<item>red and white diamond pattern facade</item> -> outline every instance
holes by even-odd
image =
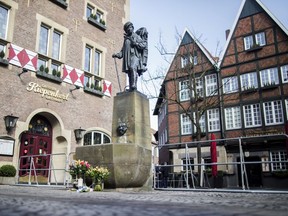
[[[63,81],[80,87],[83,87],[84,83],[84,72],[78,69],[71,67],[67,65],[64,65],[63,70],[63,78],[62,76]]]
[[[103,83],[103,91],[104,95],[111,97],[112,93],[112,83],[110,81],[104,80]]]
[[[36,72],[37,68],[38,54],[29,50],[23,48],[14,44],[10,44],[9,51],[9,58],[8,56],[9,63],[28,70]],[[62,77],[63,81],[80,87],[84,87],[84,72],[81,70],[72,67],[67,65],[64,65],[63,70],[63,75]],[[103,80],[103,91],[104,95],[111,97],[112,93],[112,85],[111,81]]]
[[[37,53],[33,52],[18,46],[13,44],[10,44],[9,51],[9,58],[8,56],[9,63],[20,67],[23,68],[27,69],[31,71],[36,71],[37,69],[37,62],[38,58]]]

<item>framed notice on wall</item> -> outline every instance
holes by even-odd
[[[0,155],[7,156],[13,156],[14,152],[14,142],[16,141],[9,139],[0,139]]]

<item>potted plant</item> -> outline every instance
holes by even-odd
[[[52,72],[53,76],[56,76],[57,74],[57,73],[56,69],[53,69]]]
[[[90,164],[86,161],[82,160],[74,160],[70,166],[69,164],[69,172],[72,178],[73,183],[73,187],[80,189],[78,188],[85,186],[82,184],[85,184],[85,177],[86,173],[89,169],[90,168]]]
[[[16,168],[12,165],[6,164],[8,165],[4,165],[0,167],[0,184],[15,184]]]
[[[47,73],[48,75],[49,71],[49,68],[47,66],[44,70],[46,74]]]
[[[44,68],[45,70],[44,65],[41,65],[39,69],[41,72],[44,72]]]
[[[8,60],[3,58],[5,57],[5,52],[2,50],[0,53],[0,62],[1,64],[6,66],[7,65],[9,64]]]
[[[106,29],[105,21],[102,19],[101,18],[98,22],[97,19],[97,15],[95,14],[91,14],[87,19],[88,23],[89,23],[103,31],[107,30]]]
[[[88,171],[87,170],[87,175],[91,177],[93,181],[93,182],[92,186],[94,191],[102,191],[104,188],[104,180],[106,180],[110,174],[108,169],[104,167],[97,166],[95,167],[90,167]]]
[[[69,6],[68,5],[66,1],[67,0],[50,0],[59,6],[65,9]]]
[[[61,72],[56,70],[57,69],[53,69],[52,72],[52,74],[49,74],[49,69],[48,67],[44,67],[44,65],[42,65],[40,66],[38,71],[36,71],[37,76],[42,77],[42,78],[51,80],[55,82],[60,83],[62,82],[61,76]]]

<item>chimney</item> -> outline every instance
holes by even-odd
[[[226,36],[226,41],[230,33],[230,29],[227,29],[225,32]]]

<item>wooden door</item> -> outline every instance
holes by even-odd
[[[19,176],[22,180],[27,179],[30,171],[31,166],[31,176],[35,176],[35,173],[41,179],[47,179],[49,170],[50,160],[50,155],[52,152],[52,136],[50,123],[46,119],[42,117],[36,117],[32,119],[27,132],[22,134],[21,142],[20,147],[20,155],[19,161],[20,165]]]

